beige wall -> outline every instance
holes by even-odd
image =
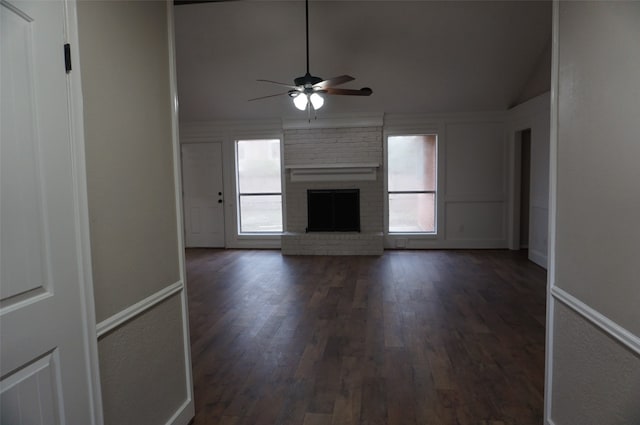
[[[136,310],[140,302],[181,284],[180,247],[176,210],[169,31],[171,15],[165,1],[81,1],[78,5],[78,16],[86,146],[86,159],[95,303],[98,328],[130,310]],[[190,393],[185,346],[184,307],[182,292],[178,292],[149,310],[144,309],[99,339],[99,353],[105,425],[146,424],[165,424],[189,401]]]
[[[179,280],[171,127],[166,6],[163,1],[79,1],[78,12],[83,88],[88,190],[97,321],[103,320],[164,287]]]
[[[584,3],[563,3],[560,9],[560,42],[558,163],[558,255],[557,284],[634,333],[640,334],[640,291],[638,285],[640,266],[636,253],[640,236],[640,167],[637,162],[640,157],[640,123],[638,112],[640,105],[640,42],[640,3]]]
[[[640,168],[637,163],[640,156],[640,123],[638,112],[640,108],[640,24],[640,2],[560,2],[558,8],[557,59],[557,201],[555,241],[555,264],[551,273],[552,315],[549,363],[551,374],[548,378],[550,417],[554,425],[640,424],[640,298],[638,248],[640,237]]]

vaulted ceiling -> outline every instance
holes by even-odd
[[[310,1],[310,68],[312,74],[325,78],[348,74],[357,79],[340,87],[349,88],[371,87],[375,93],[369,97],[328,96],[324,107],[317,115],[380,112],[403,114],[503,110],[549,88],[551,23],[551,6],[549,1],[348,1]],[[255,80],[266,79],[289,83],[305,73],[305,37],[304,0],[278,1],[257,0],[207,3],[175,6],[175,19],[178,89],[181,121],[275,118],[300,114],[286,95],[252,102],[247,99],[283,92],[287,89]]]

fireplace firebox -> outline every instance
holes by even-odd
[[[307,204],[308,218],[306,232],[360,232],[360,212],[359,189],[322,189],[320,190],[307,190]]]

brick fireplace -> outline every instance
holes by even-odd
[[[282,237],[282,253],[286,255],[380,255],[383,251],[383,211],[382,130],[381,126],[325,128],[294,128],[286,129],[284,135],[284,164],[286,172],[285,190],[286,208],[285,232]],[[307,190],[331,190],[358,189],[360,202],[360,232],[306,232],[307,224]]]

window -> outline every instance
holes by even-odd
[[[236,158],[238,201],[238,211],[239,233],[269,233],[282,232],[283,227],[282,210],[280,139],[269,139],[267,140],[240,140],[236,142]]]
[[[389,233],[436,233],[436,199],[437,135],[433,134],[425,135],[414,135],[392,136],[388,137],[387,149],[388,159],[388,227]]]

